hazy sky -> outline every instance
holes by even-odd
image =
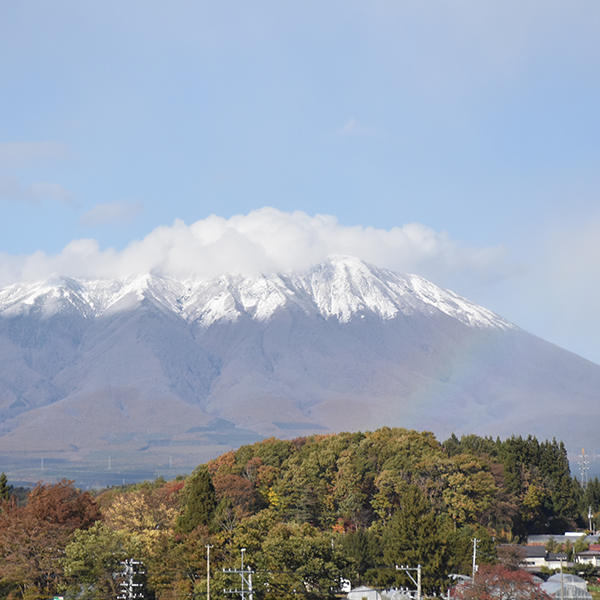
[[[353,254],[385,267],[416,272],[493,310],[530,331],[600,364],[600,4],[596,0],[487,2],[451,0],[214,2],[192,0],[2,2],[0,21],[0,285],[56,273],[94,277],[122,276],[151,269],[186,275],[208,275],[230,268],[249,270],[298,268],[331,252]]]

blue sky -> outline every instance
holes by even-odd
[[[298,255],[314,257],[341,250],[398,270],[412,270],[493,310],[534,333],[600,364],[600,4],[592,2],[377,1],[228,2],[58,0],[4,3],[0,8],[0,285],[57,272],[87,276],[119,276],[159,265],[166,237],[173,256],[193,262],[215,260],[219,268],[252,267],[248,245],[260,246],[260,237],[278,240],[269,252],[285,256],[276,267],[296,267]],[[179,241],[201,235],[209,239],[229,233],[216,258]]]

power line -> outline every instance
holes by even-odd
[[[254,571],[250,569],[244,569],[244,554],[247,549],[243,548],[241,550],[241,569],[223,569],[223,573],[232,573],[239,574],[241,578],[241,590],[235,589],[223,589],[224,594],[239,594],[241,599],[242,600],[246,600],[246,594],[248,594],[248,600],[253,600],[252,575]]]

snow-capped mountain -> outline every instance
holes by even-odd
[[[121,281],[94,280],[90,281],[56,277],[44,282],[16,284],[0,290],[0,316],[11,317],[36,314],[46,317],[65,312],[76,312],[88,318],[97,318],[105,314],[136,308],[146,299],[191,323],[200,323],[204,328],[220,322],[235,321],[245,314],[259,321],[270,320],[276,311],[291,305],[307,314],[317,313],[326,318],[335,317],[341,324],[368,312],[387,320],[402,314],[442,312],[468,325],[513,328],[512,324],[491,312],[416,275],[404,275],[377,268],[352,257],[333,257],[325,263],[318,265],[306,273],[260,275],[255,277],[225,275],[216,280],[180,282],[168,277],[146,275]]]
[[[520,433],[559,438],[580,447],[594,428],[589,417],[599,411],[600,367],[530,335],[499,316],[417,276],[394,273],[348,257],[334,257],[306,272],[249,276],[229,274],[209,281],[178,281],[154,274],[117,281],[90,281],[59,277],[42,282],[15,284],[0,291],[0,457],[9,462],[13,452],[89,466],[109,456],[136,463],[169,461],[173,468],[191,467],[226,448],[272,435],[289,437],[317,432],[370,429],[385,425],[431,429],[442,438],[453,431],[506,435]]]

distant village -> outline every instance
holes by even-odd
[[[513,589],[513,595],[508,598],[529,598],[533,587],[537,585],[541,593],[558,600],[569,599],[591,600],[600,596],[600,587],[598,577],[600,572],[600,533],[566,532],[562,535],[529,535],[525,545],[499,545],[500,554],[504,550],[504,556],[511,555],[518,561],[512,566],[531,575],[530,581],[533,585],[529,589],[525,588],[521,596],[516,585]],[[366,586],[348,590],[345,596],[348,600],[413,600],[424,597],[416,580],[412,587],[383,589],[379,590]],[[469,590],[475,580],[473,575],[451,574],[450,578],[454,582],[446,589],[446,598],[483,597],[470,595]],[[495,594],[495,583],[492,579],[486,586],[491,598],[506,598],[500,584]],[[479,570],[474,553],[474,573],[476,579]],[[595,591],[594,595],[588,591],[588,585]],[[345,586],[349,587],[349,582],[345,582]]]

